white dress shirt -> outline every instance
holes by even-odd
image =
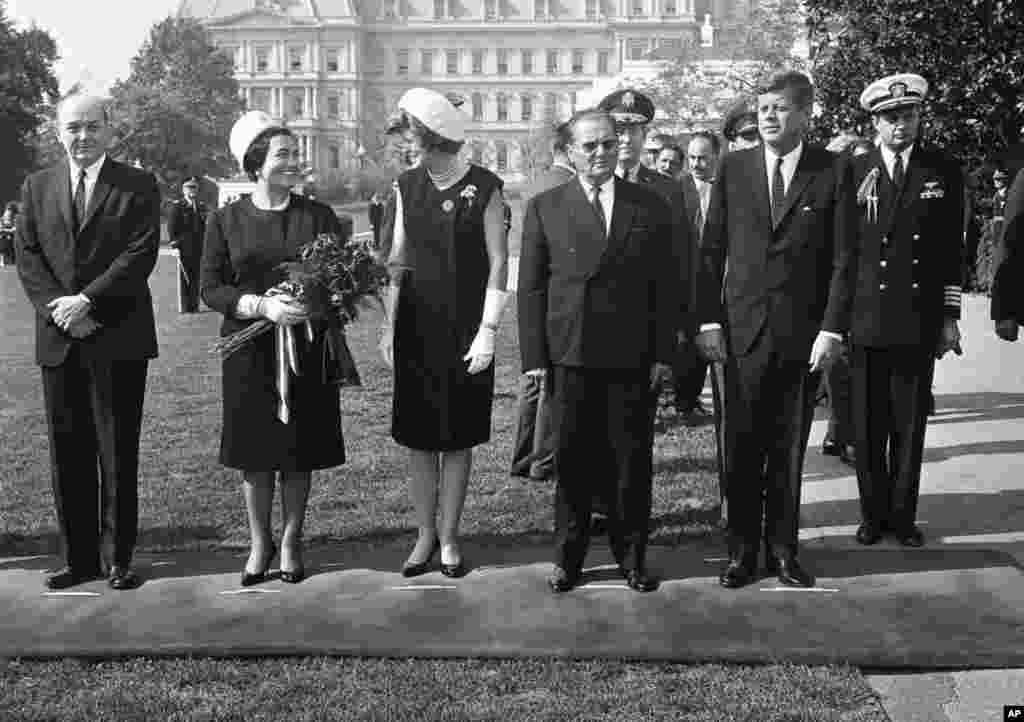
[[[879,148],[887,171],[891,181],[893,178],[893,170],[897,153],[884,144],[880,144]],[[905,178],[908,167],[909,161],[914,144],[912,144],[899,153],[902,159],[903,172]]]
[[[692,176],[695,187],[698,193],[701,213],[701,227],[706,222],[709,205],[712,182],[700,180],[696,176]]]
[[[85,169],[86,175],[84,180],[85,198],[84,208],[88,208],[100,171],[107,157],[105,153],[91,165]],[[70,174],[70,185],[72,204],[75,202],[75,195],[81,169],[69,156]],[[79,219],[80,222],[85,219]]]
[[[802,140],[795,148],[785,155],[781,156],[782,160],[781,172],[783,179],[785,192],[788,192],[793,177],[802,154],[804,146]],[[770,203],[774,203],[775,199],[771,197],[773,182],[773,176],[776,162],[780,157],[768,145],[764,143],[764,151],[766,166],[767,181]]]
[[[616,166],[615,175],[624,180],[635,183],[638,182],[638,176],[641,163],[637,163],[627,171],[621,166]]]
[[[606,236],[610,235],[610,231],[614,204],[615,186],[615,177],[611,176],[609,179],[599,186],[600,190],[599,198],[604,212],[606,226],[605,230]],[[579,177],[580,183],[588,202],[592,202],[594,190],[594,186]]]

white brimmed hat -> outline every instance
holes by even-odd
[[[867,112],[876,113],[895,108],[921,104],[928,90],[928,83],[924,78],[916,74],[905,73],[888,76],[871,83],[862,93],[860,97],[860,104]]]
[[[240,168],[244,168],[244,157],[252,143],[262,132],[274,128],[285,128],[284,124],[275,120],[267,113],[257,110],[253,110],[245,113],[237,120],[231,130],[229,140],[229,146],[231,153],[237,161]]]
[[[443,95],[435,91],[424,88],[412,88],[404,93],[398,103],[398,108],[412,115],[432,131],[449,140],[457,142],[464,142],[468,116],[456,107]]]

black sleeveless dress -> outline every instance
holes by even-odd
[[[441,192],[422,167],[404,172],[397,181],[402,195],[406,244],[392,259],[392,275],[401,288],[394,323],[394,382],[392,436],[401,445],[418,450],[449,451],[471,448],[490,439],[495,364],[479,374],[467,374],[468,362],[463,360],[480,326],[490,265],[485,242],[484,211],[493,194],[502,188],[501,178],[481,167],[472,164],[462,179]]]

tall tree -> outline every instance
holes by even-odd
[[[244,108],[234,76],[233,60],[214,46],[201,24],[193,18],[171,16],[155,24],[132,64],[128,80],[116,82],[111,94],[114,102],[114,120],[119,131],[115,153],[126,159],[137,161],[155,174],[164,191],[175,191],[184,177],[194,174],[220,176],[229,175],[237,168],[226,144],[232,125]]]
[[[859,94],[869,82],[890,73],[915,72],[929,80],[930,92],[925,104],[927,137],[973,167],[1002,153],[1017,140],[1018,131],[1024,122],[1024,96],[1020,93],[1024,80],[1024,4],[1018,0],[933,0],[923,3],[912,0],[806,0],[812,36],[812,63],[822,112],[817,120],[819,133],[826,135],[846,129],[868,131],[871,122],[858,103]]]
[[[58,94],[58,82],[52,67],[58,58],[57,46],[53,38],[43,30],[33,27],[20,31],[15,29],[6,15],[6,3],[0,0],[0,156],[3,160],[3,170],[0,174],[0,202],[15,198],[24,178],[36,165],[36,133],[46,120],[48,107],[56,101]]]
[[[783,68],[803,68],[804,60],[793,52],[806,26],[801,0],[759,0],[746,15],[720,17],[713,44],[709,47],[693,41],[677,50],[657,49],[654,57],[663,61],[663,68],[656,78],[642,86],[671,125],[705,123],[710,118],[719,118],[740,96],[752,93],[760,80],[770,72]]]

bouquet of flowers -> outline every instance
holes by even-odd
[[[309,343],[314,339],[313,319],[327,321],[326,348],[340,368],[340,384],[345,385],[360,385],[358,374],[342,333],[345,325],[357,319],[360,307],[371,301],[381,302],[382,280],[386,273],[385,269],[375,261],[366,242],[343,239],[334,234],[323,233],[299,249],[299,260],[282,264],[278,267],[286,277],[263,295],[270,296],[287,294],[309,310],[310,320],[299,326],[278,326],[266,319],[259,319],[242,330],[217,340],[212,350],[224,359],[247,345],[254,339],[276,328],[278,337],[277,350],[278,386],[282,393],[282,404],[286,405],[287,372],[300,373],[296,348],[295,328],[302,328]]]

